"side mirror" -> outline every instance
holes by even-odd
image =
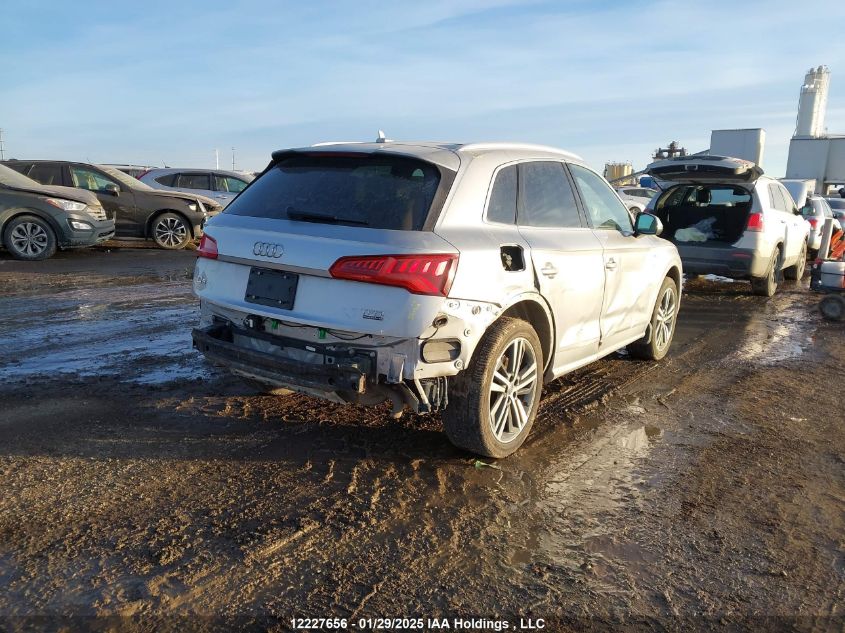
[[[635,224],[635,235],[653,235],[660,236],[663,230],[663,226],[661,220],[653,214],[642,212],[637,216]]]
[[[106,193],[110,195],[116,196],[120,193],[120,189],[117,185],[112,183],[109,183],[104,186],[103,193]]]

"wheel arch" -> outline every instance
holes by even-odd
[[[49,224],[54,233],[58,245],[65,243],[65,234],[54,217],[50,214],[36,208],[26,207],[17,207],[0,212],[0,236],[2,236],[8,223],[18,217],[26,215],[33,215],[43,220]]]
[[[673,264],[666,273],[665,277],[671,278],[675,283],[680,296],[682,285],[682,273],[679,267]]]
[[[532,294],[517,297],[505,308],[499,316],[518,318],[527,322],[533,327],[539,338],[542,347],[544,371],[550,366],[554,351],[554,320],[550,309],[540,297]]]
[[[152,228],[154,223],[157,218],[166,213],[172,213],[181,217],[185,222],[192,239],[197,237],[194,233],[194,225],[185,213],[176,209],[164,208],[166,209],[160,209],[150,214],[147,220],[145,230],[145,238],[152,238]]]

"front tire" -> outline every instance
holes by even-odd
[[[774,295],[777,289],[780,272],[781,253],[780,248],[776,248],[773,254],[765,276],[761,278],[751,278],[752,293],[759,296],[770,297]]]
[[[800,253],[798,261],[794,265],[789,267],[784,270],[784,275],[786,279],[793,280],[801,280],[804,274],[808,255],[808,248],[806,242],[805,242]]]
[[[658,293],[652,315],[648,333],[644,338],[628,346],[628,352],[633,357],[645,360],[659,360],[666,356],[673,340],[677,320],[678,304],[678,286],[672,278],[668,277],[664,280]]]
[[[543,358],[542,348],[537,334],[530,324],[520,319],[502,317],[491,325],[481,340],[467,369],[451,380],[449,404],[442,416],[446,434],[452,443],[461,448],[486,457],[503,458],[515,452],[525,441],[536,417],[542,390]]]
[[[57,249],[57,239],[52,227],[43,219],[33,215],[21,215],[8,222],[3,232],[3,243],[6,249],[17,259],[27,261],[36,261],[46,259],[54,255]]]
[[[186,219],[178,213],[167,212],[159,215],[154,219],[151,228],[151,233],[154,240],[160,248],[171,250],[177,250],[185,248],[191,240],[191,229]]]

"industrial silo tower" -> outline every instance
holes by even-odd
[[[824,136],[825,130],[825,118],[830,78],[830,72],[827,66],[820,65],[816,68],[811,68],[807,73],[800,94],[798,111],[794,138],[808,137],[817,138]]]

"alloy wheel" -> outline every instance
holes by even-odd
[[[155,229],[155,238],[158,243],[168,247],[174,247],[178,246],[184,242],[188,233],[187,228],[184,223],[180,219],[173,217],[166,217],[157,222]]]
[[[48,246],[49,238],[45,229],[41,226],[32,222],[24,222],[14,227],[10,236],[10,240],[13,247],[20,253],[32,257],[36,257],[44,253]]]
[[[533,348],[527,339],[520,337],[510,342],[497,360],[490,385],[489,404],[489,422],[494,436],[499,442],[508,443],[517,438],[528,423],[536,395],[536,387],[539,377],[537,360]]]
[[[674,327],[676,312],[676,300],[674,288],[668,287],[664,292],[661,298],[657,312],[655,316],[654,329],[655,343],[657,348],[662,351],[668,344],[671,339]]]

